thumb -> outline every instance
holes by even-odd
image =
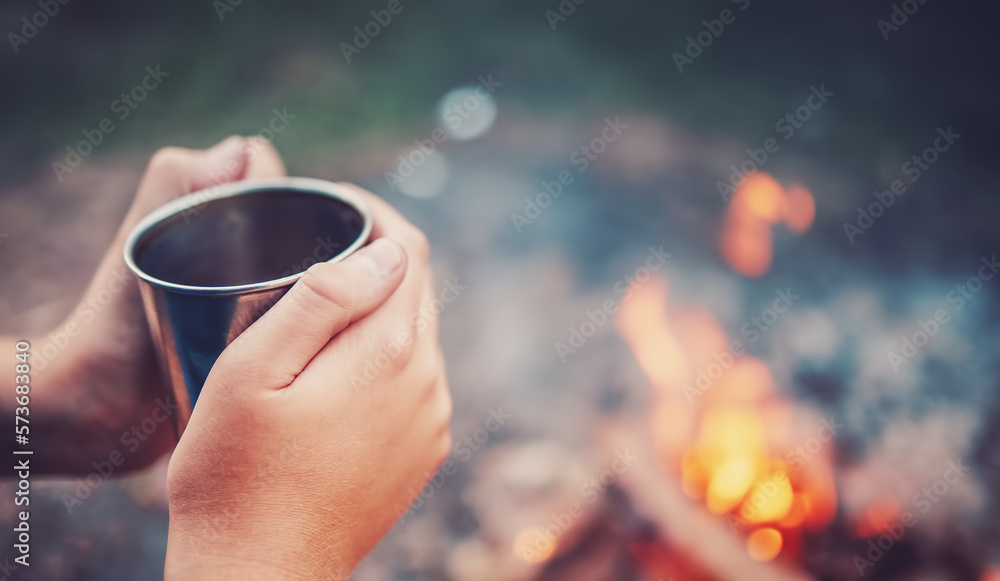
[[[287,387],[331,338],[355,321],[372,312],[390,297],[403,280],[407,266],[406,254],[399,244],[387,238],[380,238],[342,261],[318,263],[309,268],[281,299],[232,343],[221,355],[213,370],[223,369],[228,376],[231,370],[261,387],[276,389]]]

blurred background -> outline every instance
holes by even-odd
[[[1000,90],[995,3],[934,0],[798,3],[757,0],[655,3],[627,0],[284,2],[221,0],[154,5],[121,1],[14,2],[0,6],[2,87],[0,102],[0,325],[5,333],[49,331],[75,306],[125,212],[147,159],[162,146],[206,147],[231,134],[264,135],[281,151],[291,174],[358,182],[395,204],[432,241],[438,286],[462,289],[438,314],[455,402],[453,470],[435,476],[397,526],[355,573],[357,580],[488,579],[1000,579],[1000,421],[997,253],[1000,249],[996,192]],[[145,473],[104,483],[70,512],[61,500],[74,481],[37,482],[33,512],[33,566],[10,574],[13,579],[131,580],[161,578],[167,531],[164,461]],[[13,524],[15,507],[4,504],[0,519]]]

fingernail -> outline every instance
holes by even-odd
[[[358,252],[358,256],[365,264],[373,278],[379,279],[384,278],[393,273],[402,263],[402,250],[396,242],[386,238],[379,238]]]

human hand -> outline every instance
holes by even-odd
[[[373,242],[341,263],[313,265],[283,298],[225,350],[211,371],[167,472],[170,519],[165,579],[346,579],[355,566],[397,520],[411,488],[421,488],[450,451],[449,419],[452,407],[435,325],[419,328],[417,313],[434,298],[426,237],[385,202],[362,190],[374,216]],[[358,389],[356,382],[380,355],[390,357],[385,370]],[[385,350],[392,343],[400,349]]]
[[[123,261],[123,242],[136,223],[153,210],[179,196],[220,183],[244,179],[285,176],[284,166],[277,153],[266,140],[232,137],[207,150],[163,148],[152,157],[129,210],[81,300],[70,316],[51,333],[31,341],[33,354],[32,405],[33,442],[38,451],[35,461],[40,473],[82,474],[93,471],[92,462],[108,460],[110,452],[125,450],[123,471],[147,466],[172,448],[177,438],[167,422],[151,433],[129,431],[144,421],[164,415],[163,407],[169,408],[169,389],[160,371],[142,305],[137,281]]]

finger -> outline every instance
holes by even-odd
[[[288,386],[309,362],[332,338],[352,322],[370,313],[389,298],[400,284],[407,269],[407,257],[401,246],[389,239],[382,239],[371,244],[339,263],[319,263],[310,267],[280,300],[225,350],[214,368],[232,370],[262,387],[278,389]]]
[[[340,183],[362,197],[370,208],[373,220],[372,239],[387,237],[399,242],[403,246],[408,258],[408,270],[400,288],[380,311],[386,311],[380,317],[387,320],[411,315],[419,309],[422,290],[426,274],[430,251],[429,243],[424,233],[413,225],[394,208],[379,197],[353,184]]]
[[[434,282],[433,271],[428,269],[424,280],[424,284],[420,302],[422,312],[426,312],[430,315],[429,328],[426,332],[436,339],[438,335],[440,315],[442,311],[433,303],[436,297],[435,290],[436,286]],[[443,310],[444,306],[443,302],[439,308]]]
[[[370,208],[373,219],[372,240],[385,236],[390,237],[402,244],[407,251],[411,264],[421,264],[426,263],[429,256],[429,246],[425,235],[394,208],[378,196],[356,185],[341,181],[338,185],[344,186],[363,198]]]
[[[388,236],[402,244],[408,257],[407,272],[399,288],[384,305],[346,333],[352,336],[350,340],[345,336],[343,342],[353,346],[351,350],[362,358],[361,362],[342,357],[342,341],[332,341],[317,355],[316,360],[319,364],[316,373],[327,373],[330,365],[351,376],[359,371],[351,366],[365,366],[370,359],[377,357],[381,349],[388,348],[393,350],[392,358],[404,357],[408,359],[413,347],[413,336],[420,327],[422,333],[426,324],[421,324],[421,303],[429,282],[430,270],[427,266],[429,251],[426,236],[387,203],[373,194],[350,183],[340,183],[345,187],[349,188],[363,198],[369,207],[373,218],[373,239]],[[397,338],[402,334],[409,334],[411,338],[402,342]],[[395,352],[396,346],[404,349],[400,355]],[[436,323],[433,332],[436,337]]]
[[[241,178],[245,169],[246,157],[243,151],[244,138],[234,136],[226,139],[207,150],[196,150],[173,147],[162,148],[154,155],[148,165],[132,204],[121,225],[116,236],[97,269],[85,296],[90,296],[106,287],[111,277],[119,276],[127,270],[122,255],[125,239],[138,222],[153,210],[170,201],[213,182],[229,181]],[[116,294],[110,312],[116,312],[121,320],[144,320],[138,300],[138,286],[132,279],[122,293]]]
[[[247,166],[243,179],[268,178],[285,177],[287,173],[283,161],[271,141],[260,136],[255,136],[246,140]]]
[[[247,164],[247,154],[244,137],[233,136],[224,140],[207,150],[196,150],[174,147],[162,148],[154,154],[141,181],[134,201],[122,225],[121,232],[127,234],[136,223],[155,209],[176,198],[202,188],[243,178]]]
[[[321,350],[301,373],[306,385],[327,386],[322,377],[344,377],[354,393],[360,393],[371,389],[382,376],[396,372],[405,367],[425,367],[440,359],[440,348],[438,340],[438,317],[429,306],[433,295],[432,271],[426,269],[419,309],[404,312],[389,305],[403,290],[402,286],[386,304],[346,329]]]

